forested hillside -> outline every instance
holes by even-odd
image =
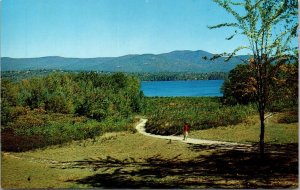
[[[215,55],[201,50],[195,51],[186,51],[174,51],[169,53],[157,54],[128,55],[117,57],[80,58],[69,58],[54,56],[35,58],[13,58],[5,57],[1,58],[1,70],[4,71],[38,70],[43,69],[54,69],[78,71],[91,71],[126,72],[199,72],[227,72],[234,68],[238,64],[244,63],[242,60],[247,60],[249,56],[235,56],[229,61],[225,63],[225,57],[221,57],[218,59],[212,60],[208,59]]]
[[[210,72],[206,73],[186,72],[164,72],[150,73],[146,72],[140,73],[129,72],[131,73],[127,73],[127,74],[138,78],[139,80],[144,81],[160,81],[181,80],[223,80],[227,78],[228,73],[224,72]],[[53,70],[48,70],[42,69],[44,70],[35,70],[13,71],[2,71],[1,74],[2,79],[8,79],[14,81],[19,81],[23,79],[26,79],[35,77],[46,76],[53,72],[62,73],[71,73],[75,74],[80,72],[79,71],[75,71]],[[115,72],[98,72],[96,73],[108,74],[112,74]]]

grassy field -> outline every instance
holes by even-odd
[[[96,184],[81,183],[77,180],[90,176],[101,174],[112,175],[118,169],[129,171],[139,169],[143,163],[152,158],[171,159],[177,156],[181,159],[185,160],[192,159],[199,154],[190,151],[185,144],[175,142],[166,146],[166,141],[143,136],[138,134],[133,134],[126,132],[108,133],[103,136],[96,139],[96,143],[90,140],[78,141],[73,142],[60,147],[54,146],[39,150],[20,153],[2,153],[2,188],[38,188],[53,187],[57,188],[94,187]],[[113,187],[118,184],[112,183],[103,186]],[[31,179],[28,181],[29,175]]]
[[[266,160],[260,160],[256,144],[252,148],[240,146],[235,147],[219,146],[194,145],[154,138],[131,132],[115,132],[106,134],[93,140],[89,139],[71,142],[63,145],[58,145],[32,151],[17,153],[2,152],[2,167],[1,184],[2,188],[91,188],[95,187],[110,188],[296,188],[298,184],[298,149],[297,138],[293,139],[291,143],[283,139],[284,144],[266,144]],[[245,133],[244,128],[245,123],[235,127],[235,136],[244,137],[236,141],[246,142],[246,135],[237,135]],[[217,132],[211,130],[222,130],[217,128],[193,132],[191,136],[199,137]],[[248,123],[255,125],[255,118],[251,118]],[[274,122],[279,117],[275,116],[270,121]],[[231,126],[226,130],[229,135]],[[222,134],[225,140],[230,138]],[[295,128],[296,124],[292,124],[291,128]],[[294,137],[298,129],[294,129]],[[281,138],[286,135],[277,135]],[[288,130],[283,129],[286,133]]]
[[[259,120],[259,116],[255,115],[254,116],[250,116],[243,122],[239,124],[214,128],[203,130],[197,130],[190,133],[190,138],[196,138],[212,140],[228,141],[232,142],[249,143],[255,143],[259,142],[260,128]],[[284,113],[276,113],[266,120],[265,125],[266,123],[265,134],[265,142],[268,143],[277,144],[298,143],[298,123],[279,123],[280,119],[284,117]]]
[[[21,152],[1,152],[1,188],[92,188],[96,187],[105,188],[242,188],[298,188],[298,119],[288,113],[276,113],[266,121],[266,152],[264,160],[260,157],[257,143],[259,138],[259,121],[252,106],[241,106],[227,107],[221,106],[218,99],[202,98],[183,98],[179,99],[165,98],[154,98],[145,103],[150,104],[145,111],[156,126],[172,122],[181,131],[183,120],[189,120],[192,126],[190,137],[204,139],[228,141],[253,144],[252,146],[238,145],[197,145],[148,137],[135,132],[133,121],[138,121],[137,117],[116,123],[115,121],[99,122],[75,115],[38,113],[31,111],[16,118],[14,122],[10,124],[17,134],[28,137],[29,142],[35,142],[31,138],[38,134],[43,136],[44,140],[58,138],[51,146],[40,146]],[[10,136],[11,142],[16,142],[16,136]],[[96,136],[93,129],[99,129],[100,133]],[[72,135],[80,135],[74,139]],[[230,124],[232,120],[239,121]],[[26,142],[21,139],[19,143]]]

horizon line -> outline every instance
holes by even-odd
[[[2,58],[22,59],[26,59],[41,58],[52,57],[67,58],[84,59],[88,59],[105,58],[115,58],[127,56],[131,56],[148,55],[157,55],[166,54],[174,52],[181,52],[185,51],[194,52],[200,51],[212,54],[212,55],[216,55],[220,53],[213,53],[203,50],[173,50],[173,51],[162,53],[150,53],[134,54],[128,54],[116,56],[106,56],[88,57],[71,57],[67,56],[53,55],[49,55],[33,57],[18,57],[4,56],[0,56],[2,60]],[[240,55],[234,55],[237,56],[243,56],[246,54],[242,54]]]

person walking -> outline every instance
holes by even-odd
[[[188,135],[190,128],[190,127],[187,122],[185,122],[183,127],[183,131],[184,139],[182,140],[187,140]]]

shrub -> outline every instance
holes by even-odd
[[[293,123],[297,123],[298,121],[298,113],[296,112],[289,112],[283,115],[283,116],[278,119],[278,123],[288,123],[286,124]]]
[[[2,140],[2,148],[6,151],[24,151],[47,146],[65,143],[75,140],[80,140],[89,138],[93,138],[106,132],[119,131],[125,131],[123,130],[133,131],[131,124],[134,118],[130,117],[125,119],[111,117],[100,122],[83,116],[78,116],[70,114],[49,113],[41,112],[34,110],[35,111],[30,111],[26,114],[17,116],[15,120],[2,128],[1,134]]]
[[[191,126],[191,130],[198,130],[221,126],[225,126],[235,124],[242,122],[244,118],[251,114],[255,113],[256,111],[253,105],[245,105],[227,106],[223,106],[219,98],[207,98],[201,97],[197,98],[187,97],[180,98],[176,98],[146,98],[146,102],[147,106],[144,113],[148,117],[148,121],[146,125],[146,131],[152,133],[156,134],[167,135],[180,134],[182,131],[182,127],[184,122],[188,122]]]

